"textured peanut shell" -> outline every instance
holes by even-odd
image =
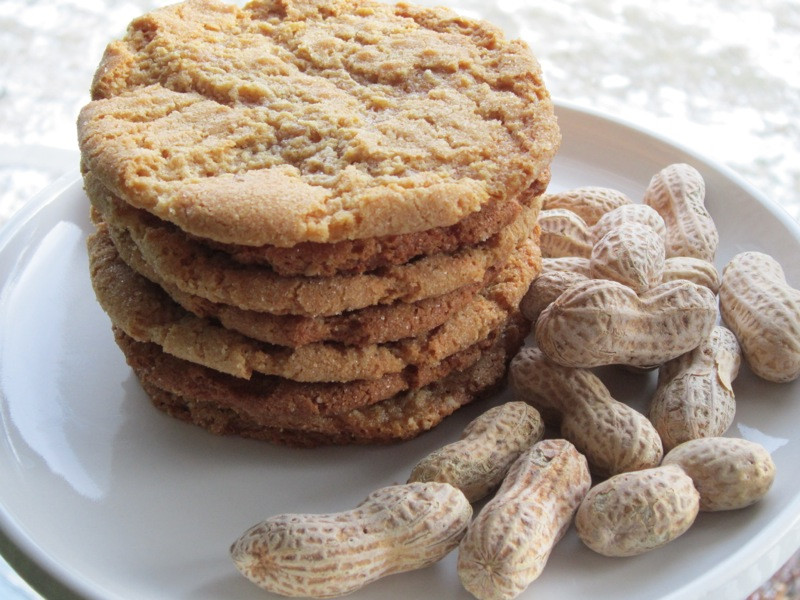
[[[666,243],[666,225],[660,214],[653,208],[645,204],[627,204],[616,208],[602,216],[592,227],[592,234],[595,242],[600,239],[610,231],[624,224],[631,223],[636,223],[651,227]]]
[[[590,267],[590,262],[588,257],[552,257],[548,258],[542,258],[542,272],[557,271],[561,271],[577,273],[589,277]]]
[[[600,379],[589,370],[564,367],[549,361],[539,349],[525,347],[515,356],[510,365],[510,382],[516,398],[529,403],[537,409],[548,424],[560,427],[561,435],[574,444],[587,459],[594,474],[603,477],[623,472],[653,467],[659,464],[663,456],[662,443],[655,429],[645,416],[629,406],[614,399]]]
[[[682,163],[668,165],[652,178],[645,192],[644,203],[655,209],[663,218],[667,228],[666,256],[690,256],[713,262],[719,241],[719,234],[711,216],[705,206],[705,183],[700,173],[692,166]]]
[[[741,345],[746,361],[755,374],[764,379],[775,382],[788,382],[800,376],[800,290],[788,286],[782,266],[773,258],[766,254],[758,252],[744,252],[734,256],[724,268],[719,292],[721,316],[726,325],[733,331]]]
[[[629,221],[611,229],[594,243],[590,259],[590,274],[592,278],[613,280],[626,285],[638,293],[645,292],[661,282],[664,267],[665,255],[664,241],[651,226]]]
[[[660,547],[682,535],[693,523],[699,511],[699,495],[688,475],[679,466],[669,465],[618,475],[607,479],[591,489],[584,499],[576,514],[575,523],[578,536],[589,548],[603,555],[613,557],[634,556]]]
[[[543,200],[543,209],[566,209],[578,214],[587,225],[592,226],[605,214],[621,206],[632,204],[631,199],[623,193],[612,188],[593,186],[584,186],[546,195]]]
[[[590,257],[593,241],[590,229],[577,213],[564,209],[541,210],[538,217],[538,223],[541,228],[541,235],[540,244],[543,257]]]
[[[570,271],[549,271],[539,275],[532,283],[520,303],[520,309],[524,316],[534,324],[542,311],[554,301],[571,286],[586,281],[587,277],[579,273]]]
[[[499,485],[513,462],[526,450],[542,438],[544,431],[544,423],[535,408],[523,402],[509,402],[490,409],[468,424],[458,441],[447,445],[428,455],[414,466],[408,481],[435,481],[448,483],[461,490],[471,503],[480,500]]]
[[[644,367],[661,364],[695,348],[708,336],[716,321],[718,313],[716,296],[706,288],[687,281],[676,281],[663,283],[639,295],[627,286],[608,280],[591,280],[569,288],[541,314],[535,326],[536,342],[549,359],[566,366],[587,367],[616,364]]]
[[[665,260],[662,278],[662,282],[677,280],[687,280],[697,284],[708,288],[716,294],[718,292],[721,282],[721,276],[713,263],[702,259],[690,257],[670,257]]]
[[[484,507],[470,525],[459,547],[458,574],[464,588],[480,600],[497,600],[514,598],[541,574],[553,548],[563,535],[571,523],[574,513],[590,486],[591,480],[585,458],[566,440],[543,440],[522,454],[512,466],[496,495]]]
[[[738,342],[732,332],[721,326],[716,326],[708,338],[692,351],[662,365],[659,374],[657,388],[649,409],[649,417],[662,439],[666,451],[682,443],[696,438],[719,436],[729,429],[735,415],[736,405],[732,382],[737,377],[741,361],[741,354]]]
[[[738,509],[750,506],[764,497],[772,485],[776,472],[776,467],[768,451],[760,444],[739,438],[707,437],[686,442],[674,448],[665,456],[662,465],[673,464],[683,469],[692,480],[700,495],[700,511],[717,511]]]
[[[266,519],[247,530],[231,546],[230,553],[235,566],[246,577],[265,590],[286,596],[324,598],[334,597],[350,593],[386,575],[422,568],[438,561],[457,546],[472,516],[472,508],[462,492],[447,483],[428,482],[391,486],[372,492],[356,509],[332,514],[283,514]]]

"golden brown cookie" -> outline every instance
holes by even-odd
[[[467,305],[480,290],[493,280],[499,267],[488,270],[482,282],[464,286],[441,296],[425,299],[412,303],[398,301],[390,304],[373,306],[326,317],[312,317],[288,314],[282,315],[244,310],[228,305],[211,302],[203,298],[185,293],[161,279],[147,264],[128,236],[115,240],[122,259],[137,272],[160,286],[182,307],[200,317],[216,319],[223,326],[260,341],[282,346],[295,347],[318,342],[336,342],[351,346],[390,342],[409,337],[415,337],[444,323],[448,318]],[[92,210],[92,218],[99,227],[106,227],[98,211]],[[535,239],[538,246],[538,233]]]
[[[410,303],[400,301],[384,305],[378,305],[327,317],[308,317],[296,315],[273,315],[269,313],[242,310],[228,305],[213,303],[199,297],[185,294],[161,281],[134,256],[134,269],[160,284],[177,303],[198,316],[216,319],[223,326],[258,340],[291,348],[319,342],[335,342],[351,346],[359,346],[397,341],[404,338],[416,337],[441,325],[466,306],[481,289],[494,282],[500,267],[492,268],[487,272],[483,282],[468,285],[443,295]],[[536,273],[540,271],[541,260],[539,256],[537,227],[534,234]],[[129,255],[123,258],[130,264]]]
[[[469,304],[436,329],[419,336],[391,343],[349,347],[330,343],[309,344],[295,349],[265,344],[187,312],[178,305],[157,285],[133,271],[120,257],[105,228],[101,227],[88,241],[91,280],[99,303],[117,327],[136,340],[157,343],[167,353],[239,377],[249,378],[254,371],[297,381],[350,381],[360,379],[377,379],[388,373],[399,372],[409,367],[435,363],[484,339],[506,321],[509,314],[518,310],[519,303],[539,269],[538,247],[529,239],[514,252],[493,282],[473,298]]]
[[[489,203],[450,227],[440,227],[414,233],[343,241],[329,244],[310,242],[301,243],[287,248],[272,246],[261,246],[257,247],[223,244],[206,241],[214,247],[228,253],[237,263],[269,265],[279,275],[332,276],[338,274],[361,273],[404,263],[421,256],[445,252],[452,252],[462,247],[482,243],[508,225],[518,216],[522,208],[542,201],[538,198],[545,191],[550,178],[550,169],[519,197],[502,202]]]
[[[484,352],[495,344],[505,333],[502,327],[483,341],[436,364],[411,367],[399,373],[391,373],[379,379],[344,382],[300,382],[256,373],[249,379],[240,378],[167,354],[156,344],[136,341],[117,328],[112,326],[118,346],[122,349],[128,363],[140,379],[169,392],[188,397],[205,397],[221,403],[225,398],[245,401],[258,409],[265,419],[269,419],[278,426],[295,429],[304,429],[317,417],[338,415],[385,400],[402,392],[418,389],[446,377],[451,373],[466,369],[476,363]],[[516,327],[519,317],[515,316],[508,321]]]
[[[539,205],[550,178],[549,168],[531,187],[518,197],[502,202],[491,203],[449,227],[435,228],[421,232],[331,243],[305,242],[286,248],[267,245],[257,247],[218,243],[207,239],[195,239],[229,255],[234,262],[266,266],[282,276],[327,276],[360,273],[403,263],[424,255],[455,251],[459,248],[483,242],[511,223],[525,206]],[[86,193],[97,207],[120,205],[124,201],[113,196],[90,171],[83,173]],[[110,220],[120,213],[119,208],[115,211],[110,207],[104,210]]]
[[[78,118],[78,134],[83,163],[114,195],[204,239],[239,245],[288,247],[307,242],[327,243],[404,234],[451,226],[485,206],[519,196],[546,172],[561,139],[539,64],[523,41],[505,39],[499,27],[458,16],[448,9],[386,4],[372,0],[259,0],[240,8],[210,0],[190,0],[135,18],[124,38],[109,45],[94,78],[91,101]]]
[[[124,259],[126,254],[124,248],[132,242],[149,268],[159,280],[187,294],[246,310],[276,314],[291,314],[315,317],[334,315],[379,304],[388,304],[396,301],[413,302],[443,295],[465,286],[483,281],[488,270],[502,263],[522,240],[531,236],[536,226],[538,203],[523,209],[514,222],[478,246],[461,248],[455,252],[430,255],[411,262],[368,273],[327,277],[282,277],[263,267],[255,265],[243,265],[232,260],[229,256],[193,239],[161,220],[149,218],[146,212],[121,204],[95,202],[94,206],[110,226],[110,232]]]
[[[397,302],[385,305],[378,305],[327,317],[310,317],[298,315],[275,315],[268,313],[244,310],[192,296],[164,283],[144,272],[147,278],[157,282],[169,294],[171,298],[185,309],[200,317],[214,319],[226,328],[266,343],[293,348],[321,342],[338,343],[348,346],[359,346],[392,342],[405,338],[416,337],[445,323],[448,319],[468,305],[484,286],[480,283],[464,286],[442,296],[426,299],[413,303]],[[487,283],[493,279],[496,268],[486,276]],[[143,272],[135,265],[138,272]]]
[[[310,317],[298,315],[276,315],[269,313],[243,310],[229,305],[211,302],[203,298],[185,293],[161,280],[149,267],[129,237],[116,240],[116,247],[122,259],[137,272],[160,286],[178,304],[199,317],[215,319],[224,327],[260,341],[285,347],[297,347],[320,342],[333,342],[353,346],[390,342],[409,337],[415,337],[441,325],[459,310],[465,307],[483,287],[493,280],[498,268],[488,271],[483,282],[464,286],[444,295],[411,303],[399,301],[391,304],[371,306],[362,309],[325,317]],[[108,227],[98,221],[99,227]]]
[[[430,429],[460,407],[492,391],[502,382],[507,364],[519,348],[530,325],[517,314],[509,320],[505,329],[471,366],[455,371],[420,388],[399,393],[380,402],[339,413],[298,416],[277,414],[271,409],[269,394],[262,395],[256,390],[244,389],[240,380],[192,365],[190,377],[171,382],[170,370],[181,372],[180,360],[161,353],[156,345],[137,343],[117,331],[118,341],[154,405],[172,416],[200,426],[216,434],[242,436],[295,446],[317,446],[325,444],[388,443],[410,438]]]

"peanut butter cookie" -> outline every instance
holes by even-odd
[[[491,203],[449,227],[434,228],[421,232],[331,243],[304,242],[287,248],[268,245],[256,247],[221,243],[195,237],[195,241],[205,243],[215,249],[224,252],[238,263],[266,266],[281,276],[331,276],[339,274],[355,274],[404,263],[421,256],[451,251],[483,242],[511,223],[519,214],[522,208],[540,204],[551,175],[549,170],[519,197],[502,202]],[[113,196],[88,170],[84,174],[85,190],[96,206],[119,205],[124,201]]]
[[[294,446],[315,446],[333,444],[389,443],[413,437],[434,427],[460,407],[493,391],[502,380],[508,362],[518,349],[530,325],[517,314],[510,319],[504,329],[471,365],[434,380],[424,386],[398,393],[378,402],[334,413],[319,412],[315,414],[277,413],[272,405],[268,387],[254,385],[209,369],[189,364],[189,372],[181,365],[186,362],[160,352],[157,345],[137,342],[117,331],[117,340],[155,406],[174,417],[200,426],[216,434],[249,437]]]
[[[122,259],[139,274],[159,285],[174,301],[197,316],[216,320],[224,327],[260,341],[281,346],[296,347],[319,342],[333,342],[354,346],[390,342],[409,337],[415,337],[441,325],[471,301],[478,292],[496,278],[498,267],[488,270],[483,282],[464,286],[444,295],[409,303],[399,301],[389,304],[372,306],[327,317],[312,317],[288,314],[282,315],[240,309],[229,305],[211,302],[203,298],[182,292],[175,286],[166,283],[149,267],[129,237],[124,236],[115,240],[115,246]],[[97,227],[108,229],[101,219]]]
[[[124,205],[94,204],[109,225],[112,237],[124,256],[123,246],[134,243],[143,260],[159,279],[187,294],[198,296],[212,302],[234,306],[244,310],[315,317],[334,315],[379,304],[388,304],[396,301],[413,302],[446,294],[464,286],[483,281],[488,270],[504,262],[518,244],[533,234],[539,209],[537,204],[524,208],[514,222],[481,244],[462,248],[454,252],[430,255],[411,262],[363,274],[326,277],[283,277],[262,266],[238,264],[228,256],[194,240],[162,220],[149,218],[146,212]]]
[[[253,371],[299,381],[348,381],[360,379],[373,379],[414,366],[435,363],[484,339],[506,321],[509,314],[518,310],[519,303],[539,269],[538,248],[529,240],[514,252],[493,283],[476,295],[471,302],[442,325],[422,335],[392,343],[349,347],[326,343],[309,344],[295,349],[264,344],[187,312],[173,301],[159,286],[134,272],[119,256],[104,227],[88,239],[90,272],[97,299],[114,324],[135,340],[157,343],[168,353],[239,377],[250,378]]]
[[[450,226],[489,205],[518,197],[546,172],[559,144],[560,134],[538,63],[524,41],[506,39],[497,26],[459,16],[448,9],[386,4],[372,0],[256,0],[243,8],[210,0],[189,0],[145,14],[131,22],[126,36],[108,46],[94,78],[91,102],[79,113],[78,135],[83,164],[113,195],[203,239],[236,245],[290,247],[302,243],[331,243],[413,233]]]
[[[280,275],[328,276],[361,273],[404,263],[422,256],[453,251],[463,247],[482,243],[511,223],[519,214],[522,208],[541,202],[540,198],[549,182],[550,174],[548,169],[545,177],[538,179],[531,187],[518,197],[502,202],[490,203],[451,226],[435,228],[415,233],[343,241],[329,244],[309,242],[302,243],[286,248],[271,246],[256,247],[208,242],[213,246],[228,253],[236,262],[267,265]]]

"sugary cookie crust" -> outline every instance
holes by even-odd
[[[285,347],[297,347],[320,342],[331,342],[354,346],[391,342],[404,338],[418,336],[442,324],[459,310],[466,306],[484,286],[483,282],[464,286],[441,296],[421,300],[415,303],[395,302],[391,304],[371,306],[362,309],[325,317],[310,317],[290,314],[282,315],[240,309],[229,305],[211,302],[203,298],[184,293],[174,286],[165,283],[148,267],[136,250],[133,243],[124,248],[125,254],[124,259],[134,270],[157,284],[176,302],[186,310],[200,317],[215,319],[224,327],[260,341]],[[485,283],[491,281],[496,269],[487,272]]]
[[[364,409],[356,409],[340,417],[318,418],[313,425],[325,431],[287,428],[251,422],[231,408],[215,404],[203,398],[186,397],[168,392],[143,381],[142,386],[155,406],[169,415],[204,428],[217,435],[235,435],[293,447],[316,447],[330,445],[345,445],[388,444],[412,438],[434,427],[453,412],[493,391],[503,375],[505,365],[498,351],[488,351],[478,363],[465,372],[421,389],[407,392]]]
[[[117,340],[155,406],[174,417],[200,426],[215,434],[249,437],[292,446],[317,446],[325,444],[362,444],[389,443],[413,437],[435,426],[443,419],[462,406],[492,391],[502,379],[508,362],[520,346],[529,328],[529,323],[517,314],[510,318],[504,329],[473,363],[416,389],[398,393],[381,401],[348,410],[314,414],[276,413],[271,404],[269,395],[232,385],[233,379],[196,366],[180,378],[182,361],[160,353],[155,345],[136,342],[117,331]]]
[[[212,321],[189,314],[171,300],[159,286],[137,274],[120,258],[104,227],[88,240],[91,279],[98,300],[115,325],[136,340],[157,343],[168,353],[240,377],[249,378],[253,371],[299,381],[348,381],[360,379],[377,379],[390,372],[398,372],[410,366],[437,362],[484,339],[514,312],[538,269],[539,261],[538,248],[528,240],[517,249],[503,268],[496,280],[441,326],[420,336],[392,343],[353,347],[325,343],[313,344],[294,349],[267,345],[220,326]]]
[[[202,297],[210,301],[253,311],[311,316],[328,316],[380,304],[388,304],[396,301],[413,302],[442,295],[467,285],[483,281],[488,270],[504,262],[518,243],[534,234],[539,206],[525,208],[513,223],[482,244],[453,252],[427,256],[415,261],[370,273],[319,278],[281,277],[260,266],[238,264],[225,255],[192,240],[179,231],[139,218],[142,212],[128,207],[122,214],[113,207],[96,205],[110,227],[109,232],[124,258],[124,247],[133,243],[144,260],[160,279],[188,294]]]
[[[133,270],[161,287],[171,298],[185,309],[199,317],[215,319],[224,327],[260,341],[285,347],[297,347],[320,342],[334,342],[352,346],[390,342],[419,335],[441,325],[452,315],[467,305],[482,288],[494,279],[498,267],[488,270],[483,282],[467,285],[441,296],[425,299],[414,303],[396,302],[391,304],[371,306],[362,309],[325,317],[310,317],[290,314],[282,315],[245,310],[228,305],[211,302],[203,298],[182,292],[175,286],[166,283],[147,265],[133,242],[116,247],[122,258]],[[92,216],[98,228],[108,228],[94,210]]]
[[[264,0],[239,8],[209,0],[189,0],[134,19],[125,38],[109,45],[95,76],[91,102],[79,113],[78,130],[82,160],[113,194],[197,236],[231,244],[289,247],[304,242],[334,242],[408,233],[452,225],[489,203],[517,197],[546,171],[561,139],[538,63],[522,41],[505,39],[498,27],[458,16],[448,9],[385,4],[369,0]]]
[[[515,220],[523,208],[540,202],[550,178],[550,170],[517,198],[490,203],[451,226],[434,228],[420,232],[330,243],[304,242],[288,248],[273,246],[256,247],[206,242],[229,254],[233,260],[247,264],[259,264],[268,266],[280,275],[327,276],[361,273],[404,263],[421,256],[454,251],[461,247],[481,243]]]
[[[305,242],[286,248],[268,245],[256,247],[222,243],[190,236],[193,240],[225,253],[235,262],[265,266],[282,276],[326,277],[341,274],[357,274],[404,263],[425,255],[454,251],[461,247],[482,243],[514,221],[524,207],[541,206],[543,195],[550,180],[549,168],[534,184],[517,197],[501,202],[490,203],[451,226],[434,228],[420,232],[330,243]],[[90,171],[84,170],[84,190],[94,205],[124,207],[124,201],[113,196]],[[116,212],[126,209],[117,207]]]
[[[145,380],[171,393],[206,398],[210,401],[241,401],[278,426],[292,428],[304,428],[317,417],[338,415],[385,400],[399,393],[420,388],[445,377],[450,373],[466,369],[479,360],[484,351],[496,342],[501,331],[494,332],[485,340],[451,356],[436,364],[411,367],[399,373],[388,374],[379,379],[344,382],[298,382],[274,376],[267,376],[256,373],[249,379],[243,379],[167,354],[156,343],[138,342],[116,327],[112,326],[117,344],[122,350],[128,363],[140,379]]]

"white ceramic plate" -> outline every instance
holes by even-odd
[[[466,408],[432,432],[410,442],[388,447],[291,450],[253,441],[216,437],[167,417],[152,408],[113,342],[109,322],[94,300],[88,276],[84,242],[89,230],[87,202],[76,177],[41,197],[7,226],[0,239],[0,525],[5,535],[47,575],[86,598],[253,599],[271,597],[237,574],[228,557],[228,545],[251,524],[279,512],[329,512],[351,508],[375,488],[405,481],[412,464],[435,448],[456,439],[464,425],[487,405]],[[779,476],[766,499],[752,508],[725,514],[701,514],[690,531],[667,547],[636,558],[610,559],[591,553],[571,530],[553,553],[543,575],[528,588],[522,598],[742,598],[776,571],[800,544],[800,483],[795,475],[800,457],[800,384],[773,385],[756,380],[745,367],[735,383],[739,410],[730,434],[758,441],[771,450]],[[707,181],[707,203],[721,233],[718,267],[739,251],[758,248],[779,258],[791,283],[800,286],[800,229],[789,217],[721,167],[639,130],[562,104],[558,109],[565,142],[553,168],[552,190],[590,184],[613,186],[639,199],[652,174],[671,162],[689,162],[699,169]],[[454,553],[432,568],[382,579],[351,598],[470,598],[457,581]],[[613,392],[643,408],[654,378],[613,372],[604,373]]]

